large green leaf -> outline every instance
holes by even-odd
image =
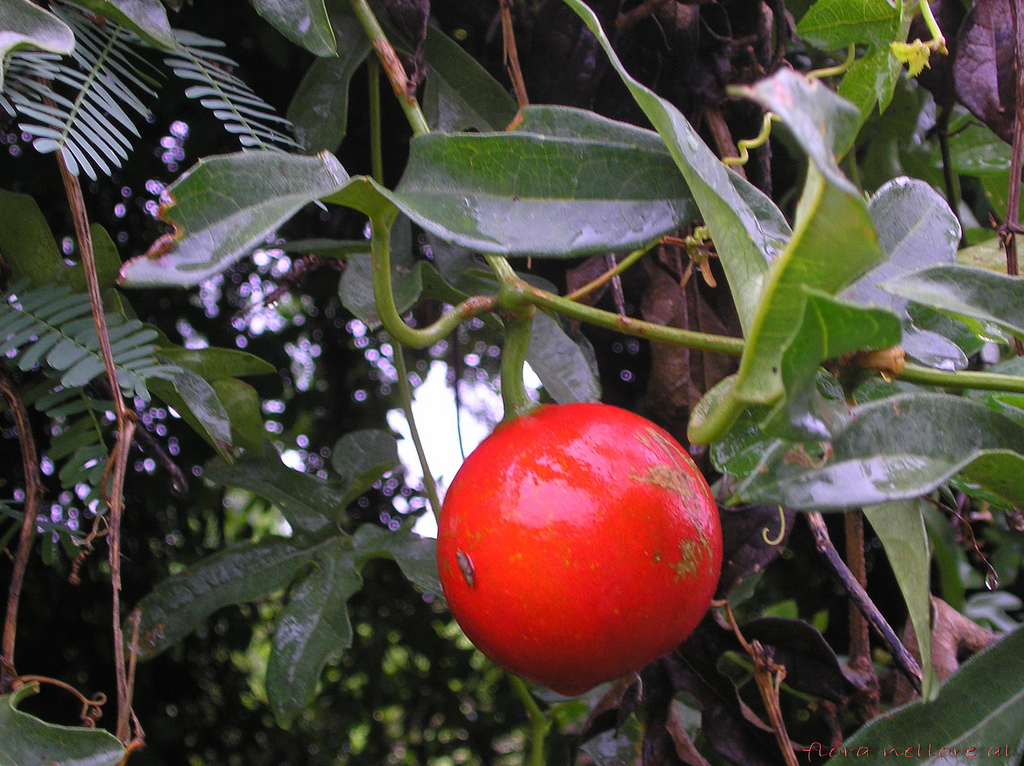
[[[361,589],[362,579],[356,570],[351,541],[347,539],[334,539],[320,550],[315,558],[312,571],[294,588],[276,627],[267,668],[266,685],[269,703],[279,724],[285,728],[314,699],[323,667],[331,660],[338,658],[352,643],[352,629],[347,610],[347,599]]]
[[[308,548],[290,539],[271,537],[255,543],[240,543],[201,560],[182,572],[161,582],[136,607],[141,616],[139,656],[147,659],[157,655],[182,639],[204,623],[207,618],[223,607],[259,600],[287,586],[302,568],[313,560],[317,552],[315,548]]]
[[[336,516],[343,508],[339,490],[314,476],[289,468],[282,463],[279,455],[271,443],[266,439],[261,453],[248,452],[229,466],[218,460],[211,461],[205,468],[205,476],[211,480],[250,491],[275,505],[296,532],[314,533],[321,530],[333,523]]]
[[[295,93],[287,111],[287,117],[292,123],[296,138],[307,152],[336,151],[347,134],[349,90],[352,77],[372,49],[371,44],[349,4],[331,6],[330,19],[337,42],[337,56],[316,59],[307,72]]]
[[[716,407],[695,410],[688,429],[691,441],[706,443],[722,436],[746,405],[774,403],[782,393],[781,363],[795,317],[801,315],[807,287],[833,294],[884,258],[862,195],[839,171],[835,157],[848,149],[857,131],[856,109],[817,82],[811,81],[789,70],[784,70],[746,90],[748,95],[781,118],[809,157],[807,180],[797,209],[795,233],[783,253],[771,264],[734,383]]]
[[[890,48],[886,47],[872,50],[855,61],[843,77],[838,90],[839,95],[851,101],[859,110],[861,123],[865,122],[878,103],[881,112],[892,102],[903,64],[892,53]]]
[[[432,26],[426,31],[425,54],[427,70],[423,101],[424,114],[431,128],[443,132],[452,132],[472,129],[485,132],[503,130],[515,116],[517,105],[506,89],[454,41]]]
[[[941,265],[926,268],[888,280],[882,287],[899,297],[916,301],[949,314],[970,317],[999,326],[1019,337],[1024,337],[1024,280],[984,269],[955,265]]]
[[[427,592],[439,597],[443,596],[439,577],[436,554],[436,540],[432,538],[423,538],[404,528],[393,532],[372,524],[363,524],[353,536],[352,541],[357,561],[361,568],[367,560],[374,558],[388,558],[395,561],[407,579]]]
[[[78,4],[132,30],[155,47],[166,50],[174,50],[177,46],[162,0],[79,0]]]
[[[409,164],[391,199],[417,223],[443,239],[490,253],[566,257],[640,247],[699,216],[688,189],[658,135],[581,110],[561,107],[527,107],[522,124],[513,132],[419,135],[411,141]]]
[[[959,222],[944,199],[927,183],[901,176],[885,184],[869,201],[869,211],[879,237],[879,241],[888,258],[842,292],[842,296],[856,302],[888,307],[905,319],[903,346],[911,356],[923,363],[947,369],[966,368],[967,358],[955,343],[935,333],[918,327],[909,321],[907,309],[908,301],[883,290],[879,285],[883,282],[908,272],[932,265],[955,263],[961,234]]]
[[[939,692],[939,681],[931,662],[931,560],[928,534],[924,520],[924,499],[908,499],[864,507],[864,514],[880,539],[907,606],[920,651],[922,675],[922,697],[927,700],[934,700]]]
[[[281,32],[284,36],[318,56],[330,57],[336,55],[336,42],[323,0],[250,0],[255,10]]]
[[[1011,505],[1024,505],[1024,488],[1019,479],[1024,469],[1024,427],[1007,416],[962,397],[931,393],[903,393],[855,407],[848,427],[833,436],[831,456],[822,467],[815,467],[793,450],[793,444],[775,443],[768,449],[758,468],[735,489],[737,500],[779,505],[797,509],[837,510],[917,497],[930,492],[958,472],[1005,499]]]
[[[113,735],[101,729],[52,725],[18,710],[17,705],[27,697],[40,691],[38,683],[27,683],[11,694],[0,696],[0,739],[3,743],[3,749],[0,753],[0,766],[36,766],[53,764],[61,766],[118,766],[125,757],[125,748]]]
[[[918,701],[880,716],[860,729],[842,745],[843,753],[828,762],[829,766],[887,764],[897,761],[912,764],[963,764],[982,763],[1003,766],[1016,766],[1024,749],[1024,630],[1018,629],[968,661],[943,684],[939,698],[933,702]]]
[[[802,17],[797,28],[798,35],[806,42],[829,53],[854,43],[866,43],[878,48],[887,48],[896,37],[904,11],[903,3],[893,3],[888,0],[817,0]]]
[[[343,188],[350,178],[332,154],[324,152],[314,157],[291,155],[276,151],[250,151],[202,159],[164,192],[170,202],[162,208],[162,217],[175,228],[175,237],[168,250],[160,241],[149,253],[129,260],[120,271],[122,284],[132,287],[170,285],[193,286],[224,270],[259,244],[282,223],[307,204]]]
[[[392,434],[376,429],[364,429],[350,432],[338,439],[331,451],[331,465],[341,478],[344,493],[340,500],[342,507],[346,506],[371,488],[385,473],[394,469],[399,462],[397,441]]]
[[[564,0],[597,38],[619,76],[662,138],[685,179],[703,218],[709,228],[728,281],[745,336],[752,325],[768,263],[783,250],[791,234],[786,219],[770,199],[720,162],[677,108],[632,78],[622,65],[593,11],[580,0]]]
[[[837,299],[823,292],[805,288],[805,299],[802,312],[795,331],[785,346],[781,360],[782,378],[787,397],[779,405],[777,417],[785,416],[791,431],[801,438],[828,440],[832,429],[846,424],[846,408],[840,397],[838,418],[827,406],[823,411],[818,395],[816,379],[820,363],[863,349],[882,349],[897,345],[901,336],[900,322],[892,312],[882,308],[867,307]]]

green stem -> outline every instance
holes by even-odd
[[[926,0],[921,0],[918,4],[922,17],[932,36],[932,38],[928,46],[944,55],[948,54],[943,33],[939,27],[930,7],[930,3]]]
[[[551,722],[537,704],[523,680],[517,676],[508,674],[513,688],[524,705],[531,723],[531,743],[530,766],[545,766],[544,745],[547,734],[551,727]]]
[[[616,266],[585,285],[564,296],[567,300],[576,301],[604,285],[615,277],[620,275],[659,243],[661,239],[634,251],[618,262]]]
[[[504,315],[505,322],[504,333],[505,337],[501,360],[501,392],[506,420],[519,416],[533,409],[536,405],[529,396],[524,379],[524,367],[531,337],[533,309]]]
[[[901,380],[924,385],[930,385],[950,389],[963,390],[972,389],[1024,394],[1024,377],[977,371],[965,371],[949,372],[908,363],[897,377]]]
[[[367,0],[351,0],[353,10],[370,40],[388,76],[398,100],[415,135],[421,135],[431,132],[417,100],[411,91],[404,69],[378,21],[369,6]]]
[[[415,447],[423,475],[424,484],[435,518],[439,518],[441,508],[436,483],[429,467],[426,454],[412,410],[412,392],[409,383],[408,371],[405,359],[404,347],[397,343],[393,345],[393,355],[398,377],[399,395],[403,412],[410,429],[411,438]]]
[[[382,127],[381,118],[380,87],[380,65],[371,59],[368,63],[369,115],[371,162],[371,175],[377,183],[383,185]]]
[[[574,319],[649,340],[671,343],[697,350],[719,352],[738,356],[743,353],[744,343],[742,338],[714,335],[670,327],[635,319],[581,304],[550,293],[521,282],[517,287],[522,301],[546,309],[557,312]]]
[[[418,329],[409,327],[398,312],[392,287],[390,260],[390,230],[398,211],[393,208],[384,214],[371,219],[372,280],[377,310],[383,327],[397,343],[414,348],[426,348],[445,338],[466,319],[495,311],[498,304],[497,296],[474,296],[464,301],[426,328]]]

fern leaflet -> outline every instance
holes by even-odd
[[[7,102],[18,113],[20,129],[34,138],[33,146],[42,153],[59,151],[74,174],[82,172],[95,181],[99,172],[108,175],[127,158],[132,147],[131,136],[140,136],[129,110],[148,120],[150,113],[137,94],[153,96],[152,79],[141,76],[141,66],[148,66],[131,46],[141,42],[121,27],[105,21],[98,23],[87,19],[72,6],[60,4],[51,9],[74,29],[76,44],[70,60],[55,54],[38,51],[18,51],[12,55],[7,77]]]
[[[301,150],[301,146],[284,131],[291,128],[291,122],[280,116],[231,71],[239,65],[231,59],[207,49],[224,46],[223,42],[206,38],[194,33],[182,30],[174,30],[179,46],[176,56],[167,57],[164,62],[182,79],[199,83],[187,88],[185,92],[189,98],[196,99],[222,121],[227,131],[237,136],[242,146],[248,148]]]
[[[29,371],[37,365],[45,366],[59,373],[62,386],[72,388],[86,385],[105,371],[88,295],[71,293],[66,287],[47,286],[36,290],[9,295],[0,305],[0,355],[16,361],[21,370]],[[119,314],[107,313],[106,319],[119,383],[125,395],[147,401],[151,398],[145,380],[152,377],[169,377],[180,371],[176,366],[160,363],[155,357],[157,332],[136,320],[127,320]]]

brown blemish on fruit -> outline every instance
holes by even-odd
[[[674,566],[677,582],[680,578],[695,576],[699,570],[700,563],[707,559],[707,544],[699,544],[692,540],[681,540],[679,544],[680,550],[680,559]]]
[[[466,584],[471,588],[475,588],[475,570],[469,555],[460,550],[456,550],[456,559]]]

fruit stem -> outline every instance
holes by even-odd
[[[540,708],[522,679],[517,676],[509,674],[510,681],[515,691],[524,705],[531,723],[531,743],[530,766],[545,766],[544,747],[546,738],[551,726],[551,721]]]

